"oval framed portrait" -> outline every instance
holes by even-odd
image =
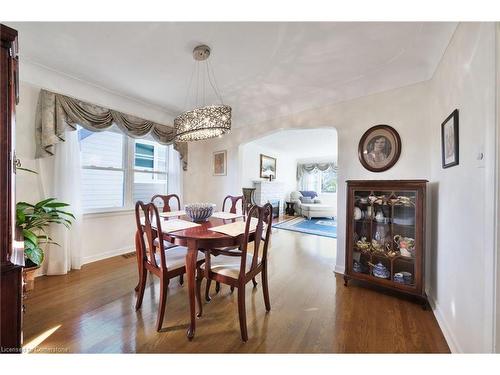
[[[395,129],[387,125],[376,125],[367,130],[363,135],[360,140],[358,148],[358,156],[361,163],[367,170],[374,172],[381,172],[390,169],[398,160],[401,153],[401,140],[399,135]]]

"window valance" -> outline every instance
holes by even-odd
[[[106,130],[115,124],[124,134],[133,138],[142,138],[150,134],[157,142],[165,145],[174,144],[174,149],[178,151],[183,165],[183,170],[187,170],[187,156],[188,148],[186,143],[173,142],[175,133],[173,126],[164,125],[83,101],[45,90],[41,90],[39,96],[36,119],[37,158],[54,155],[55,149],[55,144],[65,140],[65,132],[73,130],[79,125],[88,130],[96,132]]]
[[[334,170],[336,173],[337,169],[337,166],[332,162],[328,162],[326,163],[311,163],[297,164],[297,181],[300,181],[304,174],[314,173],[318,171],[324,172],[330,169]]]

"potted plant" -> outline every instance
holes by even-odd
[[[47,232],[48,228],[51,224],[61,224],[65,226],[69,229],[72,223],[70,219],[75,219],[73,214],[62,209],[69,206],[67,203],[59,202],[54,198],[49,198],[39,202],[34,205],[26,202],[18,202],[16,205],[16,239],[24,242],[25,265],[23,271],[23,277],[26,287],[26,291],[32,290],[34,286],[34,276],[35,272],[40,266],[44,259],[44,247],[48,244],[52,244],[59,245],[49,237]]]

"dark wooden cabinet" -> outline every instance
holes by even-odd
[[[0,108],[1,112],[0,135],[0,216],[0,271],[1,275],[0,294],[0,353],[14,353],[19,352],[22,345],[22,266],[12,264],[11,259],[15,218],[14,219],[15,183],[13,166],[14,154],[14,141],[15,108],[18,96],[17,31],[0,24],[1,45],[0,66]]]
[[[426,302],[424,282],[425,226],[427,180],[352,180],[347,182],[346,268],[344,278],[346,286],[350,279],[361,280],[417,297]]]

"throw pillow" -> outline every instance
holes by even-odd
[[[317,197],[317,193],[314,191],[300,191],[301,194],[305,197],[310,197],[312,199],[316,197]]]

